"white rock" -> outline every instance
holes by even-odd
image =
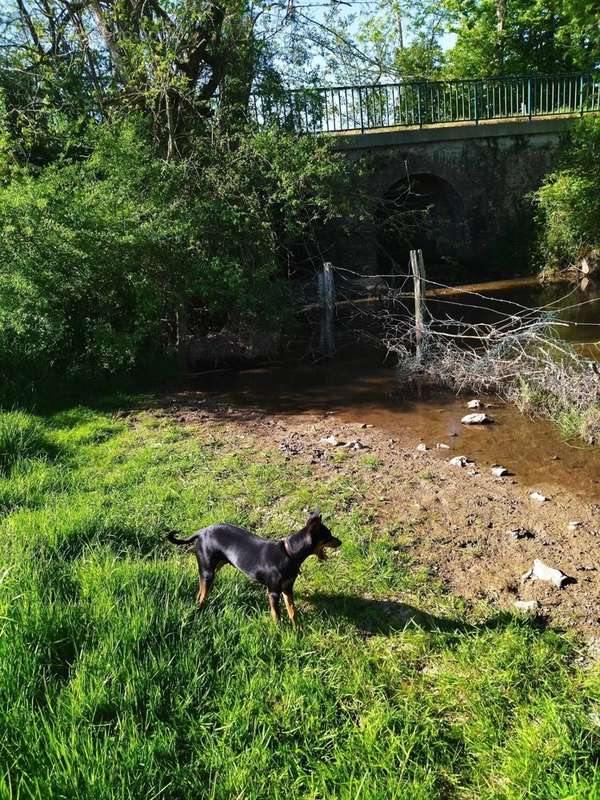
[[[488,423],[492,421],[490,417],[484,413],[476,413],[472,414],[468,414],[461,419],[461,423],[467,425],[480,424],[484,424]]]
[[[467,465],[468,461],[466,457],[464,456],[457,456],[450,459],[449,463],[454,466],[463,467]]]
[[[436,449],[451,449],[449,448],[451,447],[444,443],[436,443]]]
[[[523,600],[516,600],[514,603],[515,608],[521,611],[528,613],[534,613],[538,610],[539,606],[538,600],[532,600],[527,601]]]
[[[472,409],[481,407],[481,401],[478,399],[475,399],[471,400],[466,404],[468,408]]]
[[[429,449],[426,444],[422,443],[419,443],[416,448],[416,450],[421,452],[425,452]]]
[[[508,474],[508,470],[506,467],[500,466],[496,466],[491,468],[491,471],[494,476],[500,477],[504,476]]]
[[[557,588],[561,588],[565,580],[567,580],[568,576],[560,570],[547,566],[540,559],[535,559],[532,568],[523,574],[521,580],[524,581],[530,579],[547,581],[553,583]]]
[[[570,521],[568,524],[568,529],[571,530],[575,530],[582,526],[582,522],[580,521]]]
[[[329,437],[323,438],[322,437],[321,442],[333,446],[343,445],[343,443],[339,441],[335,435],[330,435]]]
[[[536,490],[530,494],[530,498],[542,503],[548,500],[550,498],[548,498]]]

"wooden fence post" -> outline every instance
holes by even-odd
[[[425,270],[422,250],[410,250],[410,263],[413,276],[414,286],[415,318],[415,331],[416,353],[417,361],[421,361],[423,353],[424,323],[425,309],[425,289],[424,285],[425,277]]]
[[[327,357],[332,357],[335,353],[335,336],[334,325],[335,303],[335,288],[334,283],[333,268],[331,263],[325,262],[323,266],[323,270],[318,276],[319,301],[321,306],[320,349],[322,354]]]

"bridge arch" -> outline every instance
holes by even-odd
[[[457,278],[458,265],[464,261],[467,238],[467,227],[464,203],[461,196],[447,180],[431,172],[423,171],[407,175],[394,183],[383,193],[377,211],[377,259],[379,271],[383,274],[404,274],[407,270],[410,249],[422,248],[428,275],[436,279]]]

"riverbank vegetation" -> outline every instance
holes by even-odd
[[[600,160],[600,120],[596,115],[581,120],[569,135],[562,151],[560,167],[547,176],[542,186],[534,196],[537,208],[538,226],[542,262],[547,269],[557,269],[575,265],[587,254],[600,246],[600,176],[594,167]]]
[[[243,448],[227,425],[184,424],[151,409],[156,400],[114,398],[101,406],[67,408],[48,417],[0,414],[0,438],[10,455],[0,472],[0,551],[3,565],[0,586],[0,793],[3,798],[217,798],[301,797],[512,800],[526,796],[539,800],[595,797],[598,790],[598,671],[582,671],[578,640],[481,604],[470,609],[411,561],[404,507],[395,508],[384,526],[373,521],[380,489],[372,486],[372,466],[337,467],[316,484],[313,471],[247,438]],[[263,592],[231,569],[220,571],[208,606],[200,616],[195,610],[197,572],[193,557],[165,543],[167,528],[189,531],[219,519],[232,519],[267,536],[279,536],[300,526],[317,503],[344,546],[324,564],[311,558],[298,581],[299,629],[271,623]]]
[[[5,380],[4,395],[16,397],[30,386],[86,380],[145,369],[158,359],[162,367],[178,341],[193,332],[210,330],[211,320],[234,327],[240,320],[276,330],[285,317],[289,325],[294,316],[285,312],[287,287],[282,266],[285,256],[297,241],[312,239],[314,224],[326,224],[343,206],[348,173],[325,142],[272,131],[241,130],[233,141],[214,130],[195,139],[194,153],[171,162],[154,156],[146,127],[139,119],[129,118],[88,128],[85,159],[65,157],[45,166],[16,165],[5,158],[6,181],[0,187],[0,224],[5,233],[0,240],[0,367]],[[188,318],[186,331],[181,331],[182,314]]]

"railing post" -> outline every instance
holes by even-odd
[[[418,121],[419,127],[422,128],[423,124],[422,118],[421,97],[421,83],[417,84],[417,94],[417,101]]]
[[[584,109],[583,101],[584,93],[584,77],[582,73],[579,80],[579,104],[580,116],[583,117]]]
[[[528,107],[528,113],[529,119],[530,121],[532,117],[531,96],[531,79],[529,76],[528,81],[528,99],[527,103]]]
[[[364,129],[363,108],[362,91],[362,87],[358,87],[359,89],[359,101],[360,117],[361,129],[361,133],[364,133]]]
[[[474,85],[474,101],[475,121],[477,125],[479,121],[478,96],[478,87],[479,85],[477,80]]]

